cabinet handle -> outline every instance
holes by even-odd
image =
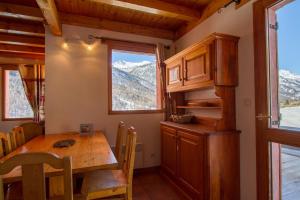
[[[188,66],[184,65],[184,80],[187,81],[187,67]]]

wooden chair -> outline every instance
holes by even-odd
[[[11,132],[11,142],[12,150],[14,150],[18,147],[24,144],[25,144],[25,140],[24,131],[22,127],[18,126],[16,127],[14,127]]]
[[[28,200],[46,200],[45,174],[44,171],[44,164],[47,164],[54,168],[64,170],[64,193],[63,200],[73,200],[72,178],[71,163],[71,158],[69,157],[60,158],[54,155],[40,152],[41,153],[29,153],[19,154],[15,156],[10,158],[4,162],[0,164],[0,175],[3,175],[8,173],[18,166],[22,166],[22,184],[23,198],[21,199]],[[0,179],[0,200],[4,200],[3,182],[1,176]]]
[[[118,127],[116,142],[115,149],[115,156],[117,159],[119,166],[120,167],[122,167],[123,161],[123,143],[125,132],[126,132],[125,127],[125,123],[122,121],[120,121]]]
[[[110,197],[114,196],[119,195],[127,200],[132,200],[132,183],[134,163],[135,158],[136,138],[136,134],[135,129],[132,127],[128,129],[125,155],[122,169],[118,170],[101,170],[95,171],[85,174],[84,179],[82,184],[82,188],[81,193],[85,196],[87,200],[94,199]]]
[[[32,139],[37,136],[45,134],[44,133],[44,129],[43,125],[40,124],[35,122],[26,122],[28,123],[24,123],[19,126],[23,128],[25,140],[26,142]]]
[[[10,135],[8,133],[0,132],[0,158],[6,155],[11,152],[12,148],[11,147],[11,142]]]

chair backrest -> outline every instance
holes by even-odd
[[[133,173],[135,157],[136,141],[136,139],[137,135],[135,130],[134,127],[130,127],[128,130],[126,145],[126,149],[124,158],[123,167],[123,171],[127,178],[129,184],[132,184]]]
[[[6,155],[11,152],[11,142],[10,135],[8,133],[0,132],[0,158],[4,156],[5,155]]]
[[[115,148],[115,155],[116,157],[120,167],[122,166],[123,162],[123,154],[122,156],[123,144],[124,136],[126,131],[125,128],[125,123],[122,121],[120,121],[118,125],[118,129],[117,134]]]
[[[64,169],[64,200],[73,200],[72,183],[71,161],[70,157],[59,158],[58,156],[46,153],[39,152],[35,153],[29,153],[19,154],[8,159],[2,163],[0,163],[0,175],[3,175],[8,173],[18,166],[22,166],[22,180],[23,200],[46,200],[45,174],[44,171],[44,164],[47,164],[56,169]],[[0,178],[0,200],[4,200],[3,181],[1,177]]]
[[[23,128],[19,126],[15,127],[14,127],[11,132],[11,138],[12,150],[13,150],[22,145],[25,143],[25,139],[24,132]]]
[[[28,123],[24,123],[19,126],[22,127],[24,132],[25,140],[26,142],[37,136],[45,134],[44,133],[44,129],[43,131],[44,127],[40,124],[35,122],[26,122]]]

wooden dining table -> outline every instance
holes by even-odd
[[[83,173],[95,170],[104,169],[109,169],[117,167],[117,161],[103,133],[99,131],[92,133],[83,135],[76,132],[63,133],[59,134],[48,134],[39,136],[29,141],[4,157],[0,159],[0,163],[15,155],[23,153],[34,152],[45,152],[58,155],[60,157],[70,156],[72,161],[72,173],[75,174]],[[63,192],[62,171],[45,165],[44,169],[46,177],[49,177],[50,191],[51,196],[59,195]],[[22,175],[21,172],[21,167],[17,167],[9,173],[2,176],[3,182],[6,183],[15,182],[21,180]],[[72,146],[60,148],[52,146],[58,141],[70,139],[74,140],[75,142]]]

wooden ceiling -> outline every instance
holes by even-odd
[[[61,24],[65,24],[78,25],[92,28],[96,28],[155,37],[173,40],[177,39],[232,0],[0,0],[0,55],[22,56],[27,57],[29,56],[42,58],[44,55],[44,24],[48,24],[53,34],[60,36],[62,33]],[[242,0],[242,5],[250,0]]]

